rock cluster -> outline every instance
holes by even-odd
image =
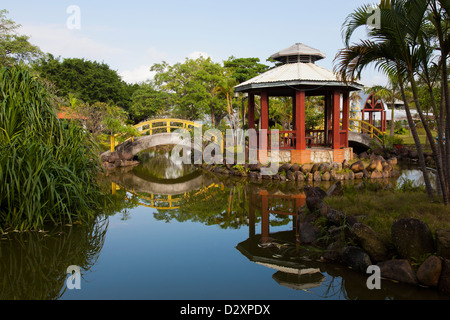
[[[359,155],[354,155],[361,159],[372,159],[377,156],[381,156],[386,159],[392,158],[396,158],[400,161],[407,163],[417,163],[419,158],[416,150],[407,148],[403,146],[397,149],[398,148],[389,149],[381,147],[365,152],[360,153]],[[434,160],[431,152],[424,152],[425,161],[427,165],[432,166],[434,165]]]
[[[104,169],[108,170],[109,169],[113,169],[121,167],[126,167],[135,166],[139,164],[140,163],[136,157],[131,154],[127,153],[125,153],[114,151],[116,152],[113,152],[108,155],[103,155],[101,158],[102,164]]]
[[[280,165],[277,170],[271,169],[270,165],[264,166],[260,163],[254,164],[230,165],[231,164],[221,165],[212,165],[202,164],[203,168],[218,174],[242,176],[257,180],[265,179],[283,181],[338,181],[360,179],[378,179],[396,177],[400,175],[397,165],[397,158],[391,158],[386,160],[381,156],[377,156],[369,161],[358,160],[351,164],[346,160],[342,162],[320,163],[310,163],[301,165],[286,163]],[[264,167],[269,174],[264,174]]]
[[[427,224],[417,219],[409,218],[397,220],[391,225],[391,238],[389,242],[382,238],[371,228],[363,223],[356,217],[347,215],[330,207],[323,202],[323,198],[338,190],[340,182],[335,187],[330,189],[328,193],[317,187],[305,186],[306,200],[306,206],[299,209],[297,222],[298,234],[298,242],[303,245],[311,245],[324,248],[323,260],[329,262],[341,263],[359,272],[366,273],[368,266],[377,265],[380,269],[382,278],[389,279],[404,283],[438,288],[441,291],[450,293],[450,230],[439,229],[433,234]]]

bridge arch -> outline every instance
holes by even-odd
[[[108,156],[115,151],[130,154],[133,156],[140,152],[157,146],[168,145],[174,145],[191,150],[195,150],[203,152],[202,141],[199,142],[191,138],[190,131],[199,130],[203,140],[216,141],[223,153],[224,147],[223,138],[222,134],[219,134],[210,130],[205,133],[202,132],[202,123],[179,119],[171,119],[156,119],[143,122],[133,126],[139,133],[141,137],[131,137],[121,144],[117,144],[116,139],[122,135],[121,133],[111,136],[111,147],[110,151],[103,153],[102,156]],[[183,129],[173,132],[171,132],[175,129]]]
[[[158,134],[144,136],[128,140],[113,149],[119,153],[128,154],[134,156],[141,152],[154,147],[166,145],[174,145],[191,150],[197,150],[202,153],[202,145],[197,144],[192,142],[191,139],[184,134],[176,133],[162,133]],[[110,156],[113,151],[108,151],[104,153],[103,152],[102,156]]]

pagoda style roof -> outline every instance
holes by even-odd
[[[340,86],[345,87],[350,90],[360,90],[364,87],[357,83],[350,83],[346,84],[337,77],[333,72],[328,70],[313,63],[306,63],[299,62],[295,63],[287,63],[281,65],[240,84],[235,87],[236,92],[242,92],[254,89],[270,88],[288,86],[298,86],[302,85],[309,86]]]
[[[291,63],[302,62],[313,63],[318,60],[326,58],[326,54],[323,53],[316,49],[301,43],[297,43],[272,55],[271,58],[275,60],[280,61],[284,63]]]

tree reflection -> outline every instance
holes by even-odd
[[[75,225],[71,227],[60,227],[47,232],[10,233],[4,236],[0,242],[0,281],[1,287],[0,300],[52,300],[61,298],[66,289],[67,268],[71,265],[76,265],[80,267],[83,274],[89,271],[96,262],[104,243],[105,234],[108,227],[108,220],[103,219],[89,225]]]

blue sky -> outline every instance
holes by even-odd
[[[1,8],[9,11],[8,17],[22,25],[20,33],[31,36],[30,42],[39,46],[42,50],[64,58],[74,57],[105,62],[113,69],[118,71],[126,82],[144,81],[152,76],[149,69],[152,64],[164,61],[172,63],[183,61],[187,57],[196,57],[200,54],[210,56],[215,62],[221,62],[231,56],[240,57],[259,57],[263,63],[271,54],[300,42],[320,50],[326,54],[327,58],[316,63],[326,68],[332,69],[334,56],[343,46],[341,27],[347,15],[362,4],[374,3],[373,1],[357,0],[334,1],[330,0],[287,0],[283,1],[249,0],[206,1],[202,0],[128,1],[114,1],[92,0],[88,1],[64,0],[43,1],[27,0],[2,0]],[[80,29],[71,30],[66,26],[71,14],[66,11],[71,4],[80,8]],[[366,85],[385,84],[384,77],[369,68],[363,75],[361,82]],[[365,29],[354,35],[353,42],[365,37]]]

